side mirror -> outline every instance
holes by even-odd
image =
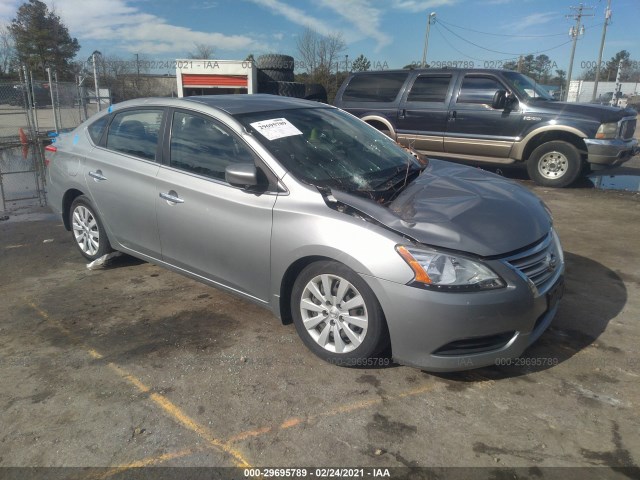
[[[246,189],[252,187],[258,186],[258,169],[254,164],[248,163],[239,163],[237,164],[228,165],[225,169],[225,180],[233,186]]]
[[[501,110],[506,108],[507,102],[507,92],[504,90],[497,90],[494,95],[492,101],[492,105],[491,103],[492,108]]]

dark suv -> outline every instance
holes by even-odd
[[[638,152],[638,142],[634,138],[636,123],[636,110],[589,104],[564,103],[556,101],[530,78],[517,72],[504,70],[422,69],[353,73],[345,81],[337,93],[335,105],[355,115],[404,145],[431,156],[474,163],[499,164],[513,164],[525,162],[530,177],[540,185],[562,187],[571,184],[579,175],[586,164],[593,169],[622,164]]]

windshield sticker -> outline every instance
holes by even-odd
[[[298,135],[302,135],[302,132],[299,130],[285,118],[278,118],[251,123],[250,125],[270,141],[286,137]]]

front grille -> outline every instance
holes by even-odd
[[[525,276],[537,287],[538,291],[543,290],[556,275],[558,270],[561,266],[561,255],[551,233],[542,242],[535,247],[527,251],[514,256],[507,259],[507,262]]]
[[[636,127],[637,119],[630,119],[628,120],[623,120],[620,129],[620,137],[625,140],[628,140],[633,138]]]
[[[447,356],[452,356],[472,354],[484,353],[500,349],[507,345],[517,332],[511,331],[489,336],[476,337],[458,340],[447,344],[441,347],[433,353],[434,355]]]

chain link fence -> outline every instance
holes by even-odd
[[[94,93],[84,87],[73,82],[58,82],[54,73],[51,81],[34,81],[27,69],[22,69],[18,81],[0,83],[0,212],[15,212],[23,208],[46,205],[46,181],[44,161],[44,146],[49,143],[53,134],[71,130],[99,110]],[[101,108],[108,108],[109,104],[108,99],[102,99]]]

